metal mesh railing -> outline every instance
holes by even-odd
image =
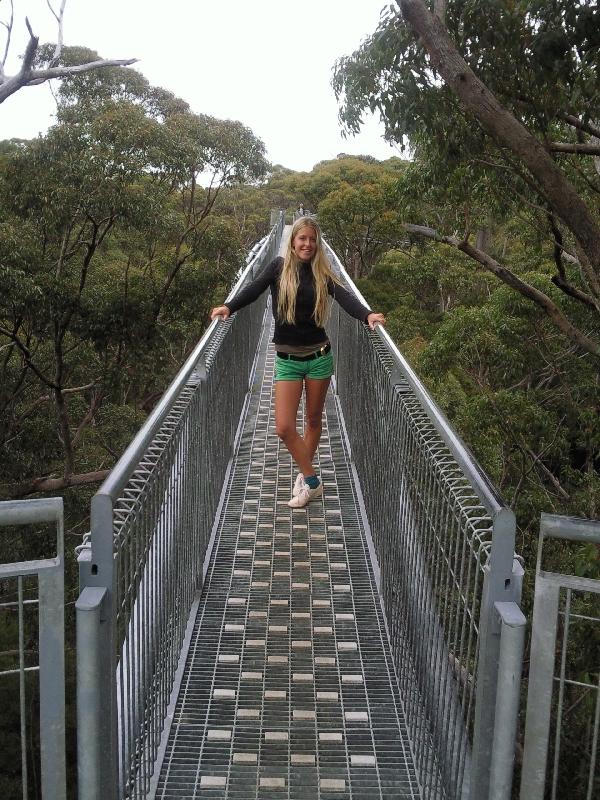
[[[491,772],[506,784],[511,768],[512,725],[496,726],[497,664],[509,646],[501,647],[501,631],[518,617],[498,608],[519,599],[519,585],[513,576],[514,520],[383,330],[374,334],[337,310],[329,328],[337,357],[336,389],[361,483],[379,565],[381,584],[393,654],[425,798],[487,798]],[[78,720],[80,800],[144,797],[148,790],[188,624],[190,609],[200,584],[202,568],[246,395],[264,310],[257,304],[239,311],[239,322],[211,326],[159,405],[93,501],[91,542],[80,554],[82,593],[78,602]],[[281,219],[240,280],[238,287],[275,254],[282,227]],[[518,678],[504,687],[518,697]]]
[[[55,528],[55,556],[0,564],[0,620],[4,637],[13,632],[16,644],[0,653],[0,681],[4,692],[19,696],[18,714],[20,741],[20,759],[18,749],[5,727],[14,723],[12,698],[3,706],[2,743],[2,759],[4,768],[12,768],[11,757],[15,760],[15,775],[1,774],[0,783],[3,797],[17,797],[17,765],[20,760],[21,797],[25,800],[33,795],[56,800],[65,800],[67,795],[65,749],[64,547],[63,503],[61,498],[5,501],[0,504],[0,528],[19,526],[21,533],[27,535],[45,533],[48,523]],[[33,719],[39,722],[39,753],[37,732],[33,728]]]
[[[149,786],[193,600],[201,584],[203,565],[246,394],[265,307],[259,303],[242,310],[226,326],[213,323],[157,408],[92,501],[92,540],[79,556],[82,593],[78,602],[79,642],[90,641],[90,647],[78,646],[80,684],[79,721],[80,798],[145,797]],[[234,292],[277,254],[282,229],[282,217],[247,266]]]
[[[600,584],[599,578],[554,573],[543,569],[543,553],[548,539],[562,540],[564,562],[568,541],[587,550],[580,562],[586,563],[591,572],[595,567],[589,551],[600,546],[600,522],[543,514],[542,518],[536,575],[521,793],[522,800],[557,800],[567,797],[571,800],[592,800],[600,796]]]
[[[482,471],[454,433],[384,331],[372,332],[336,309],[329,328],[336,353],[336,388],[361,485],[381,574],[381,589],[398,677],[424,794],[428,798],[487,798],[492,757],[495,705],[500,633],[495,602],[519,600],[519,585],[513,578],[514,518],[489,485]],[[341,276],[352,291],[357,292],[338,263]]]

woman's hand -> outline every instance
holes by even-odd
[[[371,329],[374,330],[377,324],[385,325],[386,321],[384,314],[380,313],[371,312],[367,318],[367,323]]]
[[[210,316],[211,320],[218,318],[222,319],[224,321],[228,319],[230,315],[230,310],[226,305],[222,305],[212,309]]]

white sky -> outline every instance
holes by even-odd
[[[367,154],[383,160],[399,152],[383,141],[381,124],[371,117],[359,136],[343,140],[337,118],[337,105],[330,83],[333,64],[338,57],[352,53],[377,26],[381,9],[386,5],[386,0],[245,0],[83,0],[68,0],[65,13],[64,44],[94,48],[103,58],[139,58],[138,68],[152,84],[164,87],[187,101],[193,111],[221,118],[241,120],[265,143],[269,160],[295,170],[310,170],[318,161],[335,158],[338,153]],[[32,138],[52,123],[54,102],[48,85],[24,88],[0,105],[0,138]],[[17,56],[23,52],[27,39],[24,19],[26,15],[41,42],[56,40],[56,27],[45,0],[14,0],[15,19],[11,57],[6,70],[10,75],[18,70]],[[10,3],[0,1],[0,19],[6,20]],[[4,49],[4,38],[0,29],[0,54]],[[61,0],[52,0],[57,8]]]

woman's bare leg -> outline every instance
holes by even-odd
[[[296,429],[296,417],[302,394],[303,386],[303,381],[280,381],[276,381],[275,392],[275,417],[276,433],[284,443],[301,472],[305,475],[314,475],[312,464],[312,453],[302,437]]]
[[[322,427],[322,415],[327,392],[331,378],[321,379],[317,379],[305,378],[306,389],[305,422],[304,434],[303,438],[312,461],[317,450],[321,435]]]

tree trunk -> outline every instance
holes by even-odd
[[[585,203],[542,145],[496,98],[476,76],[458,52],[442,22],[429,12],[423,0],[398,0],[403,16],[420,39],[431,59],[432,64],[463,103],[497,144],[508,148],[520,159],[537,181],[541,191],[557,215],[565,222],[586,255],[595,278],[593,291],[597,292],[600,279],[600,228]]]

